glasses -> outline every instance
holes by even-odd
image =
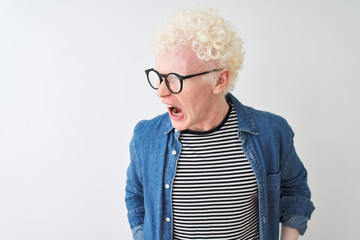
[[[145,71],[149,83],[152,88],[156,90],[158,89],[163,80],[165,80],[166,85],[170,92],[174,93],[172,94],[177,94],[181,92],[183,87],[183,80],[186,79],[201,75],[207,74],[218,71],[220,71],[223,69],[216,69],[196,74],[189,75],[185,76],[182,76],[176,73],[162,74],[161,74],[152,68],[145,70]]]

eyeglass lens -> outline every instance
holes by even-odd
[[[160,78],[158,74],[154,71],[149,71],[148,74],[148,78],[149,82],[154,89],[158,89],[158,88],[160,84]]]
[[[168,74],[166,78],[167,82],[166,84],[170,91],[177,93],[178,92],[181,90],[181,82],[179,78],[174,74]],[[159,75],[154,71],[149,71],[148,76],[149,82],[154,89],[158,89],[160,85],[161,80]]]

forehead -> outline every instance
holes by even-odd
[[[202,61],[197,57],[195,52],[189,47],[183,47],[178,49],[176,53],[171,52],[167,52],[157,55],[155,59],[155,69],[161,73],[166,74],[166,73],[175,72],[181,74],[190,74],[204,69],[204,65]]]

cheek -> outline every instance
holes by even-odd
[[[189,83],[186,81],[184,81],[183,91],[181,96],[181,100],[180,98],[178,99],[182,106],[183,111],[188,114],[193,115],[198,115],[202,113],[202,112],[206,112],[209,102],[211,99],[211,90],[208,83],[198,82]],[[192,89],[200,89],[196,91]]]
[[[194,102],[188,103],[183,110],[186,116],[189,117],[195,117],[205,113],[205,112],[202,106],[199,102],[195,102],[195,99]]]

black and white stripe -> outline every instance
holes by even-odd
[[[213,131],[203,133],[186,131],[182,132],[180,138],[182,145],[182,150],[179,158],[173,185],[172,199],[173,215],[173,239],[258,239],[259,220],[258,215],[258,192],[256,179],[252,169],[242,149],[241,142],[237,136],[238,128],[236,111],[232,107],[224,121]]]

